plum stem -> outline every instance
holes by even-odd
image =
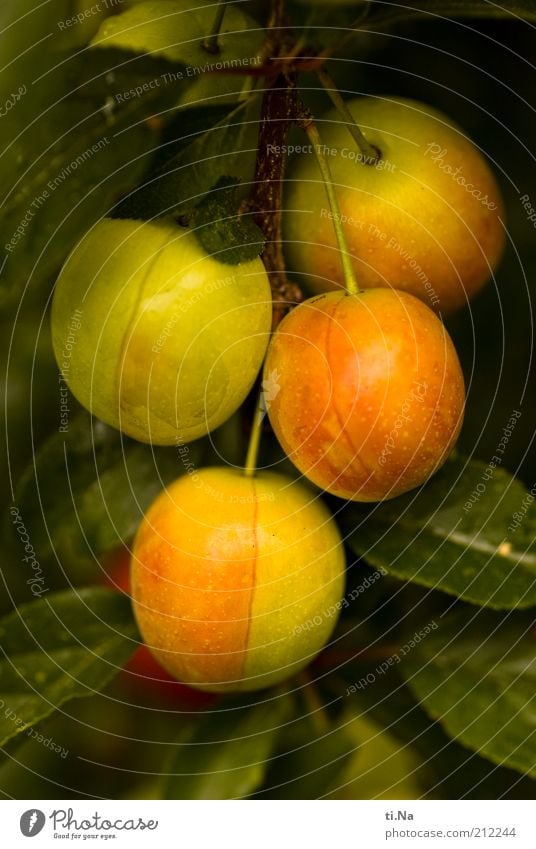
[[[212,27],[210,33],[205,38],[202,43],[203,48],[209,53],[215,55],[220,52],[219,38],[226,10],[226,0],[219,0],[219,2]]]
[[[359,126],[357,124],[346,102],[343,98],[328,72],[323,68],[319,68],[316,73],[319,79],[330,98],[333,104],[347,123],[347,128],[351,134],[361,154],[361,162],[368,166],[376,164],[381,158],[381,152],[374,146],[368,142]]]
[[[245,477],[254,477],[257,470],[257,462],[259,450],[262,431],[262,424],[266,412],[262,400],[262,389],[258,397],[248,447],[244,472]]]
[[[309,111],[303,106],[300,124],[311,142],[324,183],[332,215],[332,219],[342,265],[346,289],[349,294],[359,294],[360,290],[355,275],[342,223],[342,219],[329,164],[318,130]]]

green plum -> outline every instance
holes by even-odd
[[[349,252],[359,284],[362,289],[382,287],[406,291],[445,316],[464,306],[482,289],[499,263],[505,246],[504,207],[498,182],[480,151],[450,119],[430,106],[410,99],[365,97],[348,100],[348,108],[370,144],[381,154],[375,165],[366,164],[338,110],[331,110],[321,118],[322,143],[327,150]],[[312,150],[297,156],[289,170],[285,227],[285,244],[291,269],[302,276],[308,287],[316,293],[343,288],[345,283],[337,247],[333,218]]]
[[[177,71],[155,79],[154,86],[161,87],[169,83],[177,89],[177,105],[206,106],[209,99],[216,105],[239,100],[243,88],[249,89],[248,77],[228,72],[232,70],[247,72],[250,67],[261,63],[260,53],[265,34],[261,26],[237,5],[227,4],[224,19],[218,41],[218,53],[210,53],[203,44],[213,27],[216,10],[215,0],[172,0],[144,0],[120,14],[106,18],[92,42],[94,48],[114,48],[164,57],[177,65]]]
[[[52,332],[55,355],[65,381],[76,398],[97,417],[140,441],[163,445],[181,444],[203,436],[227,420],[244,401],[260,369],[269,338],[272,307],[270,287],[266,271],[260,258],[234,265],[225,264],[207,254],[191,230],[184,230],[168,220],[149,223],[130,220],[103,219],[91,229],[66,261],[57,282],[52,309]]]

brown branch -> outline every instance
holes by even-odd
[[[269,275],[274,303],[274,328],[279,323],[288,305],[302,301],[302,293],[298,286],[288,280],[285,267],[282,225],[284,181],[288,132],[297,115],[297,98],[293,77],[281,76],[275,79],[274,84],[266,90],[263,99],[262,117],[260,126],[254,188],[248,204],[254,212],[254,219],[264,234],[266,241],[262,258]]]
[[[286,78],[278,77],[273,85],[266,90],[263,97],[262,116],[258,140],[258,152],[255,173],[255,183],[250,200],[251,207],[255,212],[255,220],[263,231],[267,241],[264,258],[268,262],[270,271],[279,274],[284,271],[281,246],[281,219],[282,193],[286,159],[285,150],[289,127],[293,119],[294,89],[289,86]]]
[[[265,83],[262,105],[254,183],[250,196],[244,205],[244,209],[252,213],[255,221],[265,236],[265,245],[262,258],[270,279],[274,304],[273,327],[277,326],[289,304],[300,302],[303,298],[300,288],[288,280],[285,267],[282,227],[283,195],[288,132],[298,115],[297,95],[295,86],[296,74],[293,68],[280,61],[280,57],[292,54],[296,47],[294,36],[288,28],[284,12],[284,0],[273,0],[267,30],[267,36],[262,52],[262,67],[269,70]]]

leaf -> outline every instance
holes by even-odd
[[[86,589],[52,594],[23,605],[0,621],[0,644],[2,651],[0,658],[0,745],[51,714],[69,700],[91,695],[105,686],[122,666],[136,646],[137,634],[128,599],[119,593],[101,589]]]
[[[200,722],[195,729],[193,735],[177,744],[165,790],[164,799],[234,799],[248,797],[262,784],[270,757],[281,727],[291,713],[291,698],[287,695],[271,695],[266,700],[247,707],[233,707],[228,705]]]
[[[446,732],[460,743],[496,763],[536,777],[536,636],[533,617],[510,615],[502,619],[486,611],[478,611],[469,621],[466,609],[444,618],[437,631],[419,644],[400,664],[400,669],[413,693],[417,696],[430,716],[439,721]]]
[[[32,0],[17,0],[16,4],[7,2],[0,4],[0,27],[3,35],[2,44],[2,72],[0,76],[0,105],[4,110],[7,98],[23,84],[28,90],[30,68],[40,67],[40,73],[47,69],[47,63],[52,57],[53,51],[50,47],[51,20],[62,21],[72,14],[73,0],[53,0],[45,5],[36,3]],[[54,43],[54,52],[58,53],[57,48],[58,42],[64,47],[64,38],[59,26]],[[0,122],[4,128],[5,114],[0,112]]]
[[[253,179],[257,149],[257,136],[259,116],[259,99],[253,95],[247,102],[231,110],[215,107],[194,111],[180,112],[180,148],[162,164],[154,174],[149,176],[134,194],[123,203],[118,213],[123,217],[138,217],[149,218],[166,215],[174,212],[190,213],[205,195],[221,178],[231,176],[242,179],[247,183]]]
[[[220,261],[231,264],[236,264],[254,259],[260,255],[263,249],[264,239],[262,232],[250,216],[238,214],[237,181],[232,178],[222,178],[210,193],[205,197],[196,210],[192,222],[196,229],[196,235],[208,254],[217,256]]]
[[[40,560],[56,557],[62,566],[78,570],[85,562],[94,572],[96,559],[123,544],[133,536],[148,506],[165,485],[186,471],[184,463],[177,451],[138,444],[84,412],[69,423],[67,433],[54,434],[34,456],[34,461],[21,480],[16,492],[14,509],[18,510]],[[205,442],[199,441],[188,447],[188,462],[199,464]],[[15,520],[9,516],[9,523],[13,525]]]
[[[337,787],[340,778],[344,773],[356,749],[356,743],[343,720],[327,727],[320,732],[313,715],[308,714],[288,724],[278,748],[277,755],[270,767],[262,790],[254,796],[260,799],[318,799],[326,796],[331,789]]]
[[[458,456],[451,458],[437,475],[420,490],[371,508],[349,507],[342,522],[349,535],[349,547],[375,567],[383,567],[392,576],[446,592],[472,603],[497,609],[520,608],[536,605],[536,513],[533,498],[519,481],[500,468],[500,456],[493,468],[485,463]],[[515,518],[524,509],[524,519],[514,528]]]
[[[499,767],[449,737],[440,725],[430,718],[414,694],[400,677],[400,664],[391,668],[388,674],[376,677],[374,684],[351,694],[348,700],[355,714],[383,727],[386,733],[400,742],[410,758],[417,761],[413,778],[421,790],[421,797],[441,799],[450,798],[484,799],[495,798],[527,798],[527,792],[531,797],[535,788],[530,778],[520,779],[519,773],[506,767]],[[351,685],[368,671],[366,665],[353,662],[340,668],[346,682]],[[371,660],[369,671],[375,670],[378,660]],[[366,750],[369,745],[365,734],[360,734]],[[358,769],[360,750],[355,757]],[[365,773],[363,782],[370,776]]]
[[[39,76],[34,69],[26,85],[27,93],[2,122],[4,144],[0,157],[0,178],[4,187],[0,199],[0,227],[5,248],[0,273],[1,296],[3,300],[20,296],[28,286],[38,292],[58,269],[73,246],[90,226],[103,215],[139,180],[158,141],[160,124],[147,120],[168,106],[173,97],[169,85],[159,84],[169,65],[163,60],[127,56],[117,51],[82,52],[77,55],[55,58],[55,66]]]
[[[205,38],[212,30],[215,14],[214,0],[196,0],[195,4],[188,0],[146,0],[135,6],[105,20],[92,42],[94,48],[115,48],[162,57],[175,64],[171,79],[176,91],[176,102],[181,105],[206,106],[208,101],[215,103],[236,102],[250,85],[246,71],[260,63],[260,51],[264,36],[264,30],[239,6],[228,4],[218,40],[218,51],[214,54],[204,47]]]

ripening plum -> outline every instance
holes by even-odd
[[[267,354],[264,376],[265,384],[275,386],[268,409],[269,418],[279,442],[298,469],[321,488],[342,498],[358,501],[378,501],[394,497],[421,485],[442,465],[454,445],[461,427],[464,409],[464,380],[454,345],[439,318],[426,306],[410,294],[384,289],[370,289],[355,295],[340,291],[317,296],[302,303],[288,314],[275,332]]]
[[[249,478],[238,470],[223,468],[205,468],[194,474],[182,476],[155,500],[142,522],[132,550],[131,587],[135,615],[144,640],[160,664],[182,682],[207,691],[245,691],[263,688],[284,680],[306,666],[325,645],[336,623],[344,587],[345,557],[339,530],[327,509],[308,488],[281,475],[263,471]]]
[[[499,187],[482,154],[444,114],[426,105],[406,98],[356,98],[347,103],[351,113],[369,143],[381,154],[374,164],[366,164],[348,128],[336,110],[330,111],[318,122],[336,190],[343,227],[356,274],[362,288],[389,287],[410,292],[444,315],[466,304],[488,280],[500,260],[505,243],[504,212]],[[300,274],[313,294],[345,286],[328,199],[313,152],[303,152],[292,160],[289,170],[284,234],[290,269]]]

